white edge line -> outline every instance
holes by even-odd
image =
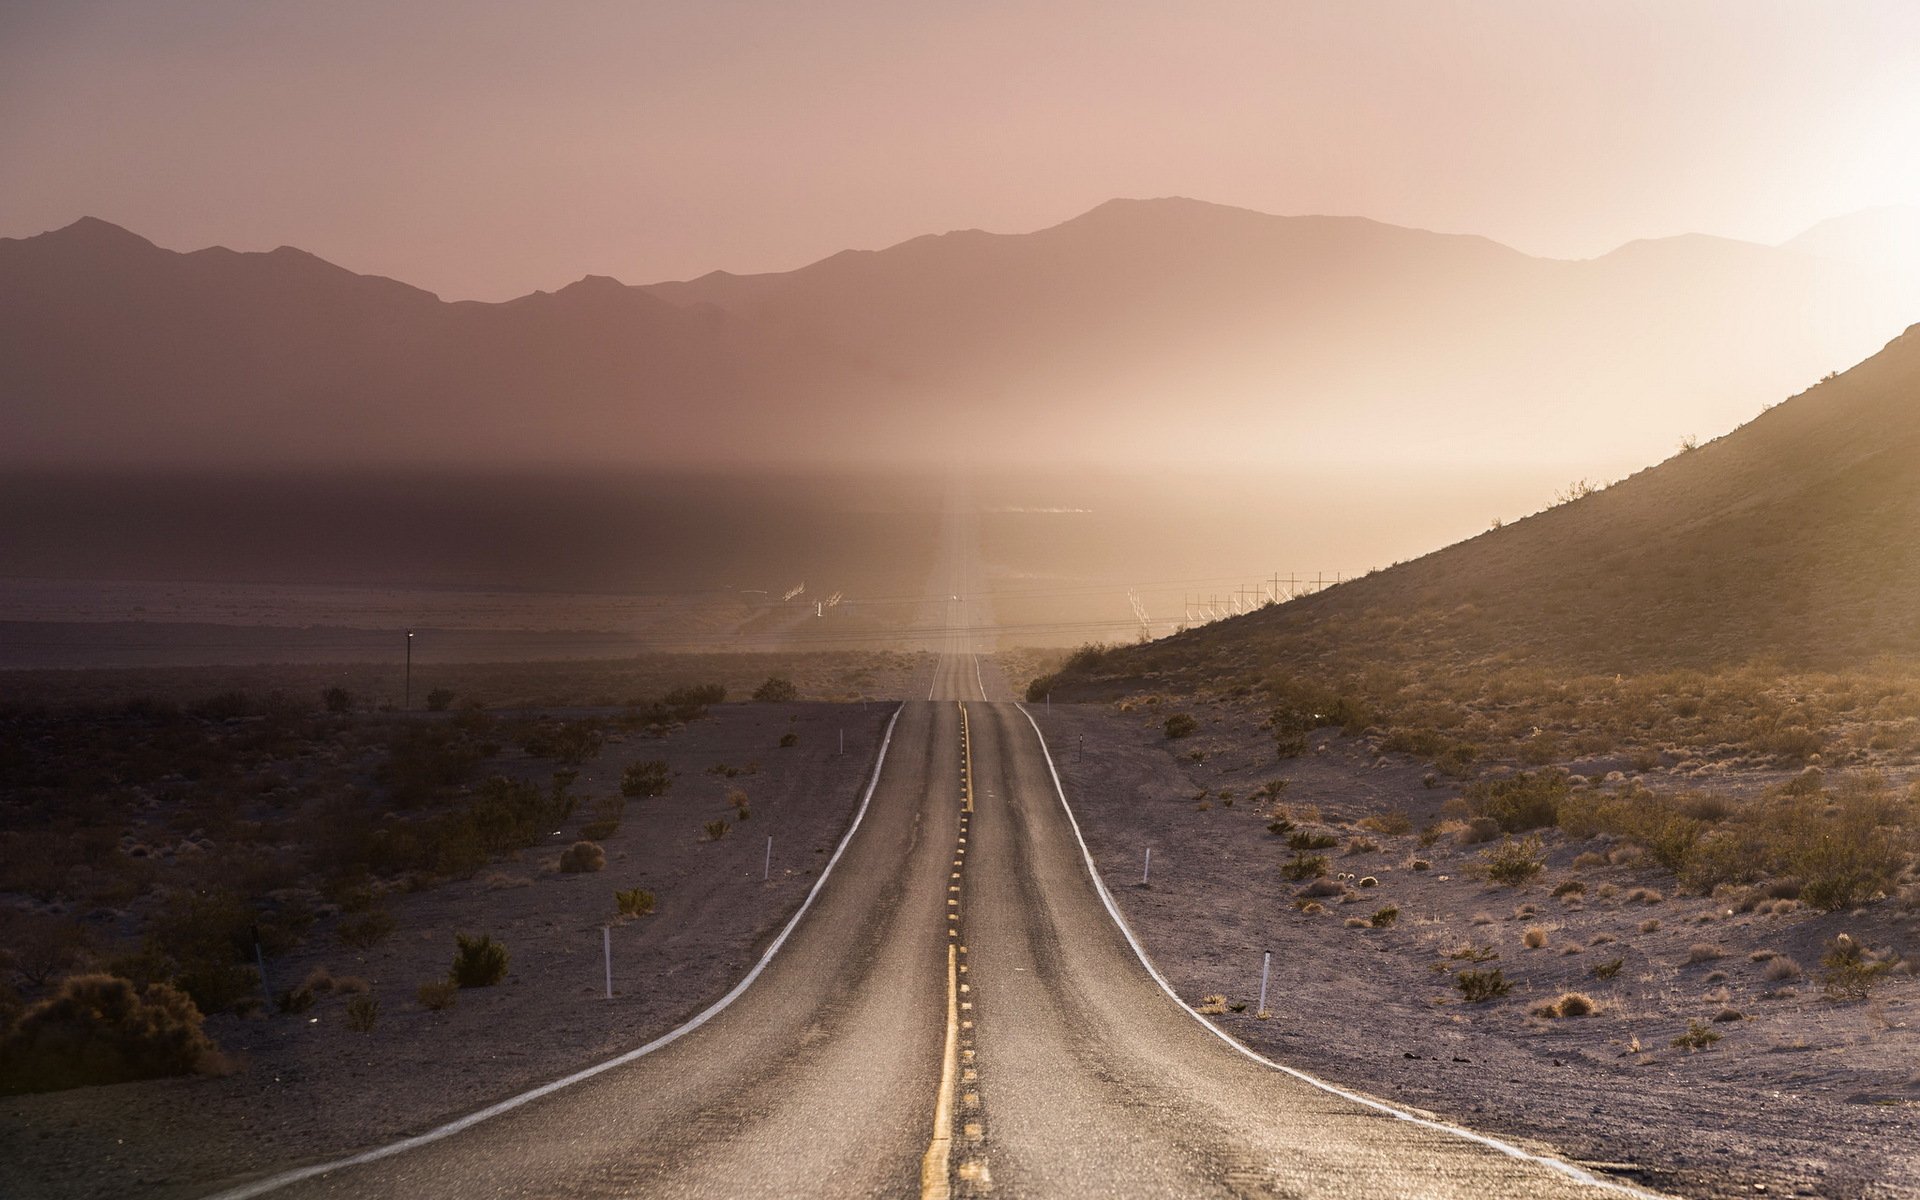
[[[897,720],[904,707],[898,705],[888,723],[874,768],[851,824],[803,902],[749,972],[724,996],[683,1024],[640,1047],[502,1101],[418,1135],[351,1156],[292,1170],[213,1195],[206,1200],[246,1200],[315,1176],[387,1158],[445,1138],[531,1102],[653,1053],[701,1027],[728,1007],[756,981],[808,911],[862,823],[875,790]]]
[[[1422,1128],[1461,1138],[1514,1158],[1552,1169],[1576,1182],[1648,1200],[1672,1200],[1666,1195],[1595,1175],[1561,1159],[1528,1151],[1505,1141],[1464,1127],[1421,1116],[1393,1104],[1339,1087],[1300,1070],[1262,1056],[1192,1009],[1161,975],[1120,912],[1098,870],[1065,793],[1044,736],[1031,712],[1022,704],[1016,705],[1033,728],[1046,760],[1055,790],[1082,852],[1083,861],[1106,909],[1150,976],[1175,1003],[1205,1029],[1245,1057],[1330,1094]]]

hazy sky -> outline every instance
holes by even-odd
[[[726,270],[784,270],[847,247],[874,247],[951,227],[1022,231],[1056,223],[1113,196],[1184,195],[1280,213],[1354,213],[1426,228],[1483,233],[1533,252],[1586,257],[1634,238],[1697,230],[1777,242],[1822,218],[1876,204],[1920,202],[1920,5],[1908,0],[1557,1],[991,0],[548,0],[0,0],[0,235],[29,235],[91,213],[174,247],[298,245],[354,269],[394,276],[453,297],[501,298],[597,272],[638,283]]]

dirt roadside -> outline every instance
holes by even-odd
[[[389,899],[398,929],[373,950],[348,950],[323,927],[298,951],[268,964],[271,985],[286,988],[318,969],[364,981],[381,1008],[370,1033],[347,1028],[345,993],[329,991],[307,1012],[246,1019],[224,1014],[207,1020],[207,1031],[242,1067],[224,1078],[184,1078],[0,1099],[0,1195],[10,1197],[195,1196],[238,1176],[325,1158],[419,1132],[642,1043],[680,1023],[736,982],[804,897],[848,824],[872,769],[892,704],[726,704],[666,739],[615,734],[574,785],[583,798],[616,793],[626,764],[643,759],[666,759],[676,776],[667,796],[630,802],[620,831],[605,841],[606,868],[594,874],[562,874],[556,865],[574,830],[465,880]],[[414,998],[419,984],[445,978],[458,933],[491,933],[510,950],[510,974],[499,987],[462,991],[452,1009],[429,1013]],[[656,912],[611,926],[616,997],[604,999],[601,927],[615,917],[613,889],[638,886],[656,893]],[[736,788],[748,794],[751,817],[742,821],[725,797]],[[732,831],[713,841],[703,827],[717,817],[732,820]],[[528,762],[521,769],[536,779],[552,764]],[[770,878],[762,882],[769,835],[773,838]]]
[[[1673,880],[1648,866],[1572,865],[1579,854],[1608,848],[1554,834],[1545,839],[1546,872],[1518,890],[1494,886],[1467,873],[1485,847],[1359,830],[1358,820],[1397,809],[1423,828],[1455,790],[1423,786],[1424,765],[1378,754],[1364,740],[1322,730],[1305,756],[1281,762],[1250,715],[1193,708],[1201,727],[1190,739],[1167,739],[1158,708],[1122,714],[1105,705],[1034,707],[1100,872],[1155,962],[1189,1004],[1220,994],[1232,1008],[1212,1019],[1256,1050],[1332,1082],[1591,1164],[1628,1181],[1689,1196],[1920,1196],[1920,979],[1894,975],[1866,1003],[1833,1003],[1814,980],[1822,948],[1838,932],[1910,956],[1920,948],[1912,918],[1884,903],[1851,913],[1740,913],[1704,897],[1673,895]],[[1283,801],[1340,841],[1324,853],[1350,886],[1310,911],[1279,869],[1292,855],[1266,826],[1272,801],[1253,792],[1284,778]],[[1502,968],[1514,991],[1486,1004],[1466,1004],[1452,980],[1482,955],[1485,966]],[[1531,1011],[1567,991],[1582,991],[1600,1005],[1591,1017],[1546,1019]],[[1270,1020],[1254,1016],[1263,952],[1271,951]],[[1672,1045],[1695,1022],[1719,1038],[1696,1052]],[[1769,978],[1776,957],[1804,965],[1804,978]],[[1567,879],[1581,880],[1585,894],[1551,895]],[[1141,886],[1143,856],[1152,848],[1151,885]],[[1349,853],[1356,836],[1379,848]],[[1620,958],[1610,979],[1593,973]]]

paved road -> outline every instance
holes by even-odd
[[[1034,725],[999,689],[974,652],[983,594],[970,554],[950,548],[939,659],[924,699],[902,705],[863,819],[790,939],[757,979],[711,1020],[653,1053],[423,1146],[292,1183],[274,1194],[301,1197],[902,1196],[1127,1197],[1188,1196],[1552,1198],[1607,1194],[1555,1168],[1331,1094],[1253,1059],[1216,1036],[1162,990],[1115,922],[1087,868]],[[949,530],[949,548],[965,544],[965,530]]]

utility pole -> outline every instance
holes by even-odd
[[[414,630],[408,629],[406,633],[405,697],[403,704],[403,711],[411,711],[411,650],[413,642]]]
[[[1276,572],[1269,580],[1269,597],[1272,602],[1279,603],[1280,601],[1279,593],[1280,579]]]

